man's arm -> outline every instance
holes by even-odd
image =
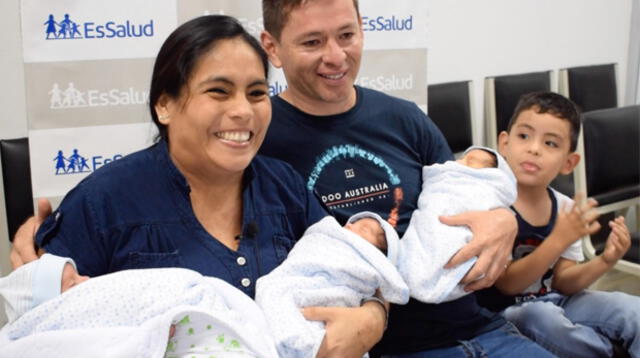
[[[16,233],[13,241],[13,245],[10,254],[10,260],[14,270],[19,267],[27,263],[35,260],[45,252],[41,248],[36,251],[35,240],[35,235],[39,227],[48,215],[50,215],[52,211],[51,204],[47,199],[42,198],[38,200],[37,215],[29,218],[26,222],[22,224]]]
[[[620,258],[626,253],[629,248],[631,243],[629,231],[622,216],[608,223],[612,230],[607,240],[604,252],[590,261],[580,264],[570,260],[560,259],[554,268],[554,275],[552,283],[553,288],[566,295],[574,294],[585,289],[613,267]]]
[[[370,301],[365,303],[360,307],[308,307],[303,309],[303,314],[306,319],[325,322],[325,337],[315,358],[360,358],[374,346],[382,337],[386,323],[388,307],[386,302],[386,310],[377,302]]]
[[[473,211],[447,217],[440,217],[441,222],[448,225],[467,225],[473,233],[473,239],[455,254],[444,268],[452,268],[476,256],[478,260],[460,283],[465,284],[465,291],[474,291],[491,286],[504,270],[509,260],[512,247],[517,231],[517,222],[512,212],[504,208],[487,211]]]

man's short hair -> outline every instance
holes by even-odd
[[[580,113],[576,104],[569,99],[559,94],[552,92],[533,92],[521,96],[507,127],[507,132],[509,132],[520,114],[524,111],[531,109],[540,114],[548,113],[560,119],[568,121],[570,125],[570,152],[575,152],[581,125],[580,118]]]
[[[277,40],[279,40],[283,29],[288,20],[288,16],[292,10],[310,1],[316,1],[314,0],[262,0],[262,6],[264,29],[272,35]],[[353,0],[354,6],[359,17],[358,0]]]

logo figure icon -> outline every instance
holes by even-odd
[[[60,39],[81,39],[82,37],[78,24],[70,19],[69,14],[65,14],[63,19],[59,22],[55,21],[53,14],[49,14],[48,19],[42,24],[46,27],[45,31],[47,40]]]
[[[78,153],[78,149],[73,149],[73,153],[69,157],[65,157],[62,150],[58,150],[57,155],[52,159],[55,163],[55,168],[56,170],[55,175],[60,175],[78,173],[86,172],[91,170],[88,164],[87,159]]]
[[[50,96],[50,109],[63,108],[71,108],[86,107],[87,103],[84,97],[84,93],[76,88],[73,82],[69,82],[68,87],[64,90],[60,89],[59,83],[54,83],[52,89],[48,93]]]

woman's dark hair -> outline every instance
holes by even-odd
[[[183,24],[174,30],[164,42],[156,58],[152,74],[149,97],[149,107],[153,121],[159,131],[159,139],[168,140],[167,126],[159,122],[155,107],[159,99],[163,94],[175,99],[179,98],[184,85],[188,82],[198,60],[221,40],[236,38],[242,39],[256,52],[264,67],[265,78],[268,78],[268,57],[258,41],[246,31],[236,19],[223,15],[206,15],[191,20]]]

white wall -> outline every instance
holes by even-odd
[[[428,83],[438,83],[461,80],[475,80],[475,100],[474,113],[476,121],[474,136],[476,143],[482,142],[483,80],[486,76],[546,70],[572,66],[618,62],[619,98],[625,98],[627,62],[629,43],[631,8],[632,0],[428,0],[430,4]],[[25,136],[27,132],[20,34],[19,0],[1,0],[0,13],[7,14],[0,24],[0,77],[3,81],[3,89],[0,98],[0,139]],[[0,271],[5,272],[8,267],[7,254],[8,243],[6,229],[3,191],[0,191]]]
[[[618,98],[624,99],[629,41],[632,0],[485,0],[481,1],[467,0],[430,0],[428,78],[429,84],[466,80],[474,80],[474,116],[475,120],[474,139],[475,143],[482,143],[483,91],[483,78],[490,76],[549,70],[582,65],[609,63],[618,63]]]
[[[5,14],[0,25],[0,73],[3,89],[0,96],[0,139],[22,137],[27,136],[27,128],[25,102],[24,73],[22,61],[19,8],[19,0],[2,0],[0,4],[0,13]],[[8,255],[9,244],[7,231],[4,201],[4,190],[0,190],[0,273],[6,274],[9,270]],[[0,179],[0,189],[3,183]],[[4,312],[0,309],[0,315]]]

